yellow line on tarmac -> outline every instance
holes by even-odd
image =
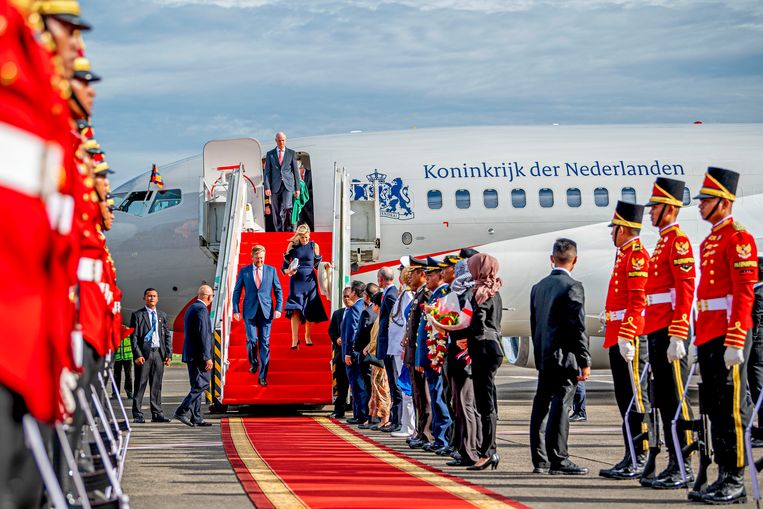
[[[324,417],[314,417],[315,420],[336,435],[365,452],[401,470],[427,482],[451,494],[461,498],[477,507],[487,509],[511,507],[510,505],[500,500],[491,497],[467,485],[459,483],[449,478],[421,467],[407,460],[389,452],[347,431],[335,423]]]
[[[237,453],[263,493],[277,509],[306,508],[307,506],[299,497],[295,495],[283,481],[267,464],[256,451],[245,429],[241,418],[229,418],[230,435]]]

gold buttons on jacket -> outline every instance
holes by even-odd
[[[8,86],[14,83],[18,75],[18,68],[15,62],[11,61],[6,61],[0,68],[0,83],[4,86]]]

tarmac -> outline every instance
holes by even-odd
[[[595,370],[587,384],[587,422],[571,424],[569,447],[571,460],[591,470],[587,476],[556,476],[532,474],[528,435],[529,419],[536,382],[536,370],[503,365],[497,376],[499,406],[498,445],[501,461],[497,471],[468,472],[464,468],[445,466],[446,458],[408,448],[403,439],[394,439],[381,432],[364,431],[367,436],[429,465],[490,489],[533,508],[586,508],[602,506],[622,508],[676,507],[694,505],[686,500],[686,490],[657,490],[640,487],[637,481],[608,480],[598,476],[599,469],[608,467],[622,458],[624,449],[620,428],[621,420],[614,400],[611,377],[608,370]],[[133,425],[123,480],[123,490],[129,495],[132,508],[163,508],[194,509],[206,507],[245,508],[252,507],[229,463],[221,442],[219,416],[205,415],[214,425],[208,428],[190,428],[176,421],[167,424],[151,423]],[[181,363],[165,369],[163,388],[163,407],[169,418],[188,390],[187,372]],[[256,408],[241,407],[230,410],[229,415],[245,416],[276,415],[303,415],[326,416],[331,409]],[[668,461],[664,448],[658,460],[658,472]],[[748,478],[748,504],[735,507],[754,507]],[[715,468],[710,468],[710,480],[715,480]],[[369,507],[373,506],[373,493],[369,493]],[[148,390],[143,404],[148,407]],[[124,399],[129,411],[131,401]]]

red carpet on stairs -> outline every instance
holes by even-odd
[[[328,321],[317,324],[312,329],[313,347],[307,347],[304,343],[304,326],[300,327],[300,345],[298,350],[291,350],[290,320],[284,317],[273,321],[270,341],[271,355],[267,387],[258,386],[258,374],[250,374],[246,348],[246,337],[242,321],[233,323],[227,359],[230,363],[226,376],[222,404],[330,404],[332,399],[331,356],[331,343],[328,334]],[[251,263],[251,249],[256,244],[262,244],[266,249],[265,263],[276,268],[282,288],[285,304],[289,291],[289,278],[281,273],[283,254],[293,233],[242,233],[239,268]],[[330,232],[312,232],[311,237],[319,246],[324,262],[331,262],[332,245]],[[327,315],[330,316],[330,304],[327,295],[323,300]]]
[[[493,508],[502,507],[522,508],[524,505],[456,477],[441,472],[373,441],[335,421],[324,418],[297,417],[277,418],[225,418],[222,423],[223,444],[232,466],[256,508],[308,507],[317,508],[357,508],[380,507],[384,508],[435,507],[439,509],[471,507]]]

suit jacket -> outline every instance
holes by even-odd
[[[351,306],[345,311],[341,327],[342,349],[344,356],[352,355],[354,351],[354,341],[360,315],[364,308],[364,303],[362,298],[360,298]]]
[[[368,305],[360,314],[353,344],[353,350],[361,355],[363,350],[371,341],[371,331],[376,320],[377,316],[371,305]]]
[[[150,355],[151,345],[151,341],[145,341],[145,337],[151,328],[151,319],[146,308],[143,307],[133,312],[130,322],[130,327],[135,329],[130,337],[133,354],[135,359],[142,357],[147,359]],[[169,330],[166,313],[157,309],[157,330],[159,334],[159,349],[161,356],[165,359],[171,357],[172,353],[172,337]]]
[[[204,362],[212,358],[213,338],[209,311],[204,303],[198,300],[187,309],[184,318],[184,329],[185,333],[182,356],[182,361],[187,363],[194,362]]]
[[[242,288],[245,289],[243,316],[247,319],[254,319],[258,308],[262,308],[263,317],[267,320],[271,319],[273,314],[273,304],[272,295],[275,294],[275,310],[281,311],[283,299],[281,286],[274,267],[263,264],[262,271],[262,279],[259,289],[255,283],[253,263],[241,268],[235,284],[233,296],[233,307],[234,313],[238,313]]]
[[[539,371],[558,374],[565,378],[572,378],[578,375],[579,368],[590,366],[591,362],[588,346],[588,339],[585,333],[584,290],[582,284],[574,279],[564,270],[554,269],[549,275],[532,287],[531,294],[531,329],[536,367]]]
[[[417,337],[418,329],[422,312],[421,306],[430,296],[425,284],[422,284],[415,292],[410,306],[405,335],[403,341],[405,345],[404,356],[404,362],[412,367],[416,365]]]
[[[295,151],[285,147],[282,163],[278,162],[278,149],[275,148],[267,153],[264,174],[264,189],[275,193],[279,191],[282,185],[290,192],[292,193],[299,188],[300,175],[299,174],[297,157]]]
[[[384,359],[387,354],[389,337],[389,318],[398,296],[398,290],[394,285],[390,285],[385,291],[383,299],[380,306],[379,317],[379,329],[377,343],[376,356],[380,359]]]
[[[332,315],[330,320],[330,324],[328,329],[328,333],[332,342],[332,345],[336,346],[337,341],[341,336],[341,331],[342,323],[346,308],[342,307],[334,311]]]
[[[753,345],[763,347],[763,283],[755,288],[754,293],[754,299],[752,316],[753,320],[753,324],[752,335]]]

